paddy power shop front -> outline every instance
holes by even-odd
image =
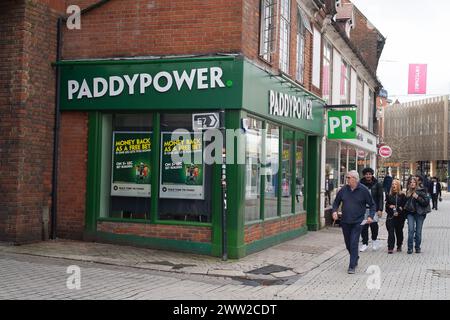
[[[86,115],[86,171],[83,237],[87,240],[129,244],[164,249],[220,256],[226,251],[228,258],[239,258],[318,228],[319,142],[322,135],[323,101],[289,80],[268,73],[241,57],[207,57],[161,60],[131,60],[63,61],[57,64],[61,71],[60,93],[62,126],[60,136],[60,141],[70,141],[71,127],[64,119],[76,114]],[[68,214],[62,199],[70,199],[63,193],[71,188],[61,186],[59,194],[59,218]],[[61,147],[61,158],[70,157],[71,147]],[[63,168],[59,167],[60,185]]]

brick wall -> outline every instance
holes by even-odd
[[[276,74],[279,74],[279,24],[280,20],[279,13],[279,1],[275,11],[275,22],[276,26],[274,46],[275,49],[270,63],[259,57],[260,13],[260,0],[244,0],[243,9],[243,15],[242,44],[241,52],[246,56]],[[297,56],[297,0],[291,0],[291,19],[290,40],[289,73],[292,79],[296,80]],[[312,77],[312,34],[306,31],[305,36],[305,64],[304,79],[302,85],[308,90],[313,90],[311,83]]]
[[[82,239],[84,227],[86,199],[87,162],[88,128],[88,114],[85,112],[63,112],[61,116],[60,135],[60,148],[58,180],[58,203],[57,226],[57,237],[73,239]]]
[[[211,227],[205,227],[184,226],[168,225],[147,224],[137,223],[125,223],[103,222],[99,222],[97,226],[98,231],[111,233],[121,235],[135,235],[144,237],[157,238],[188,241],[206,243],[211,243]]]
[[[15,242],[24,242],[42,240],[42,212],[50,208],[53,142],[52,138],[54,119],[54,72],[50,64],[55,58],[56,34],[56,13],[45,3],[38,1],[19,1],[7,0],[0,3],[0,110],[2,117],[0,124],[0,169],[1,173],[0,190],[2,197],[0,201],[0,240]]]
[[[120,57],[147,56],[194,54],[209,54],[219,52],[239,52],[241,43],[242,13],[242,0],[213,0],[209,1],[199,0],[154,0],[146,1],[122,0],[120,1],[111,1],[100,7],[89,12],[81,17],[81,30],[72,30],[64,29],[64,42],[63,59]],[[82,9],[94,1],[76,1],[65,1],[71,4],[78,4]]]
[[[378,47],[378,41],[381,36],[378,31],[356,7],[354,13],[355,17],[354,28],[351,32],[350,37],[350,41],[356,46],[362,57],[371,69],[372,72],[376,72],[378,64],[380,58],[377,53]]]
[[[306,214],[301,214],[282,218],[272,221],[268,221],[260,223],[253,224],[245,227],[245,231],[244,240],[246,244],[274,236],[278,234],[298,229],[306,225]]]

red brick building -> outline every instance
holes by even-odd
[[[323,134],[321,89],[321,24],[327,14],[335,12],[334,1],[213,0],[87,1],[6,0],[0,3],[0,106],[3,117],[0,123],[1,176],[0,225],[0,240],[18,243],[44,240],[48,229],[55,237],[130,243],[217,255],[221,253],[223,234],[227,230],[229,257],[239,257],[319,227],[319,141]],[[161,146],[154,142],[164,138],[163,128],[172,126],[172,117],[181,123],[192,115],[187,110],[218,110],[224,108],[227,128],[239,129],[243,123],[251,123],[248,128],[260,144],[269,142],[279,146],[272,151],[255,149],[247,144],[243,150],[247,158],[245,165],[227,166],[228,194],[228,223],[225,231],[221,220],[220,179],[220,167],[203,167],[205,179],[199,200],[172,200],[162,199]],[[152,135],[152,169],[161,174],[152,174],[149,195],[133,200],[133,209],[129,197],[115,196],[110,184],[113,169],[102,169],[105,163],[111,164],[111,152],[105,152],[112,139],[131,130],[148,117],[149,121],[141,131]],[[155,68],[152,90],[173,92],[171,73],[184,96],[175,93],[165,101],[160,95],[146,96],[151,79],[145,68]],[[252,167],[253,159],[262,157],[278,161],[283,171],[260,177],[260,163]],[[71,4],[82,8],[80,29],[68,28],[66,9]],[[120,86],[127,82],[130,100],[114,100],[115,81]],[[205,91],[193,91],[193,107],[189,108],[191,96],[185,89],[193,83]],[[182,215],[176,203],[195,208]],[[109,84],[109,96],[101,89],[98,83]],[[54,153],[55,130],[58,138],[58,152]],[[58,159],[57,174],[53,174],[54,159]],[[212,80],[209,87],[206,78],[207,67]],[[56,105],[61,107],[60,117],[55,117]],[[270,129],[272,133],[261,136],[260,130]],[[174,68],[188,72],[184,78]],[[60,34],[57,28],[58,17],[61,23]],[[138,97],[138,82],[142,88]],[[206,90],[211,96],[201,96]]]

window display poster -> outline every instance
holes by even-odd
[[[152,132],[121,132],[113,131],[112,160],[112,173],[111,196],[144,197],[150,197],[151,193],[151,142]]]
[[[192,133],[184,134],[176,138],[172,138],[172,132],[161,132],[161,153],[160,186],[160,198],[198,199],[204,199],[204,166],[202,157],[203,155],[203,140],[201,135]],[[177,161],[176,156],[184,160],[182,161]]]

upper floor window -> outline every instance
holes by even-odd
[[[322,83],[322,96],[324,100],[328,103],[332,102],[331,101],[331,97],[332,73],[332,47],[329,43],[325,41],[324,43],[323,54],[323,60]]]
[[[261,19],[260,40],[260,56],[267,61],[270,62],[272,61],[273,46],[275,25],[274,24],[274,7],[275,5],[274,0],[261,0],[260,15]]]
[[[303,83],[304,77],[304,59],[305,37],[305,28],[303,19],[300,8],[298,8],[297,17],[297,63],[296,78],[299,82]]]
[[[282,72],[289,73],[289,50],[290,28],[290,0],[281,0],[280,5],[280,68]]]
[[[364,106],[363,104],[364,98],[363,85],[363,81],[358,76],[357,80],[356,91],[356,103],[358,107],[357,110],[357,122],[358,124],[362,124],[363,122],[363,110]]]
[[[350,68],[348,64],[348,63],[343,60],[342,59],[341,69],[340,98],[340,102],[341,104],[345,104],[349,103],[350,99]]]

